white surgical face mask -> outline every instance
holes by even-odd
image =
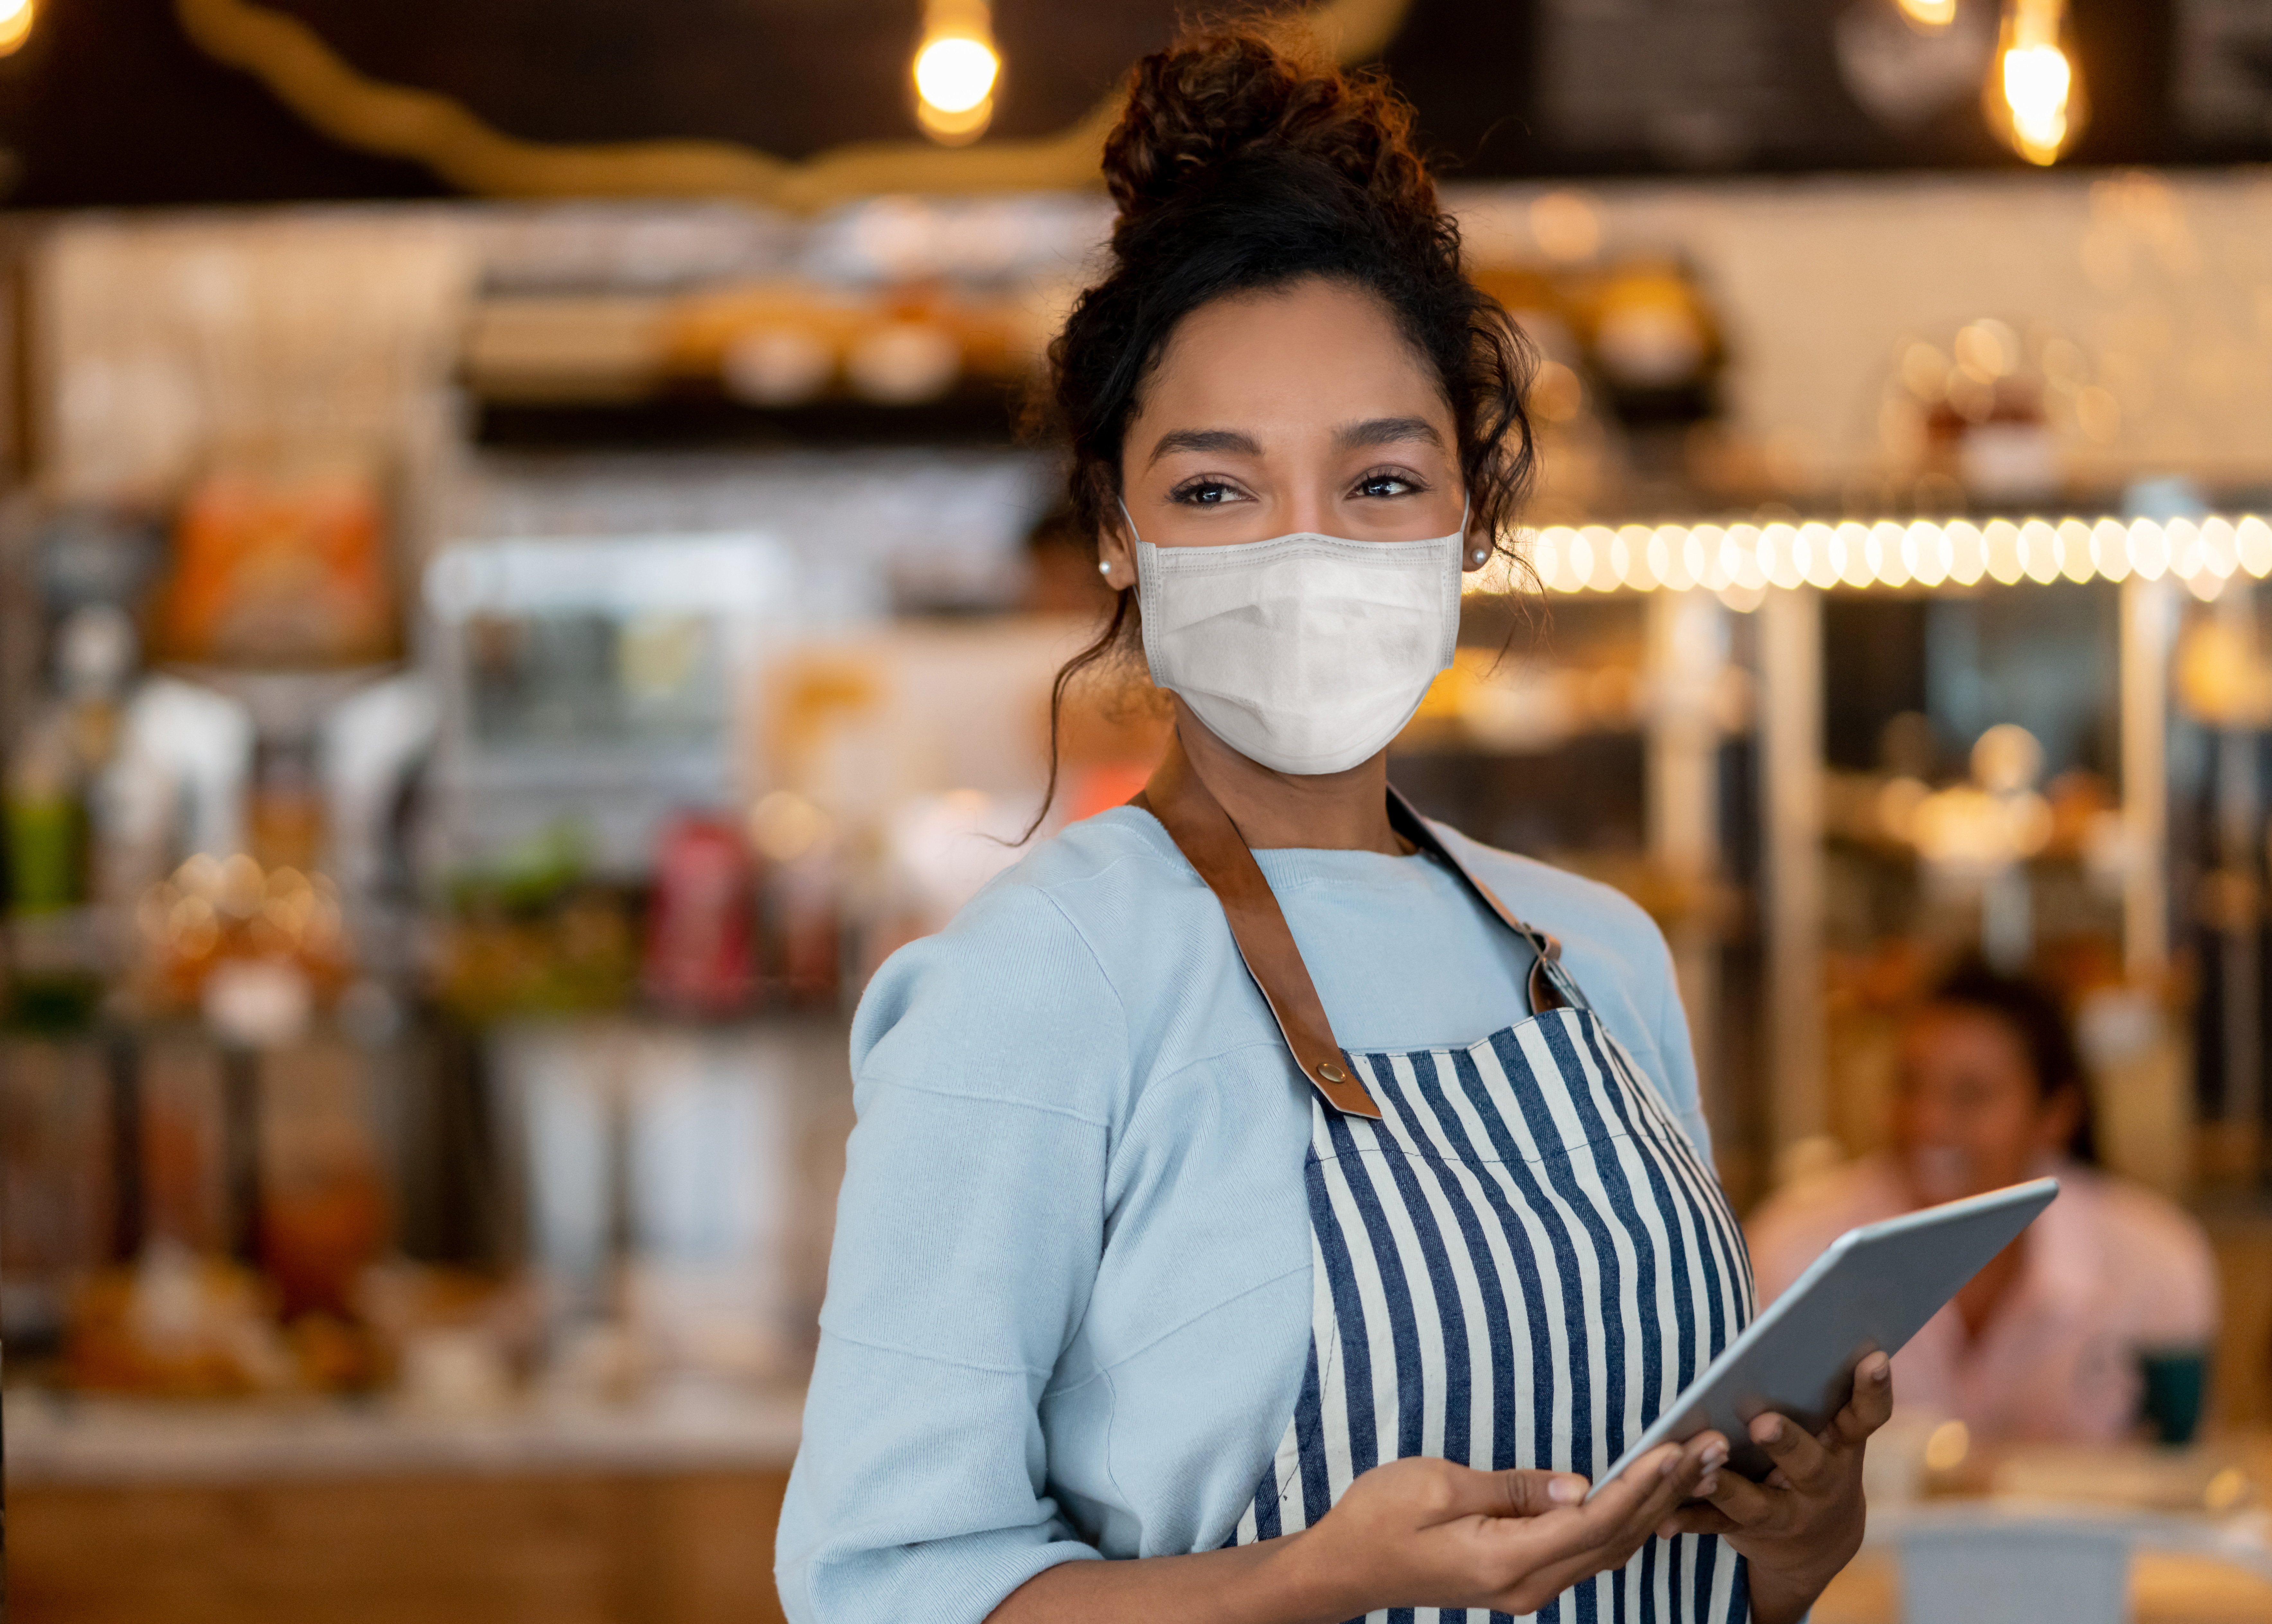
[[[1209,730],[1244,755],[1279,772],[1312,775],[1346,770],[1383,750],[1415,713],[1435,675],[1451,664],[1457,640],[1465,512],[1460,529],[1441,538],[1401,543],[1363,542],[1305,533],[1237,545],[1158,548],[1134,538],[1143,640],[1153,682],[1178,694]]]

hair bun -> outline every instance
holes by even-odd
[[[1320,52],[1254,33],[1222,32],[1192,35],[1136,64],[1123,116],[1104,146],[1102,168],[1125,225],[1249,163],[1304,158],[1328,167],[1391,216],[1431,221],[1439,213],[1434,188],[1413,146],[1411,109],[1377,77],[1345,75]]]

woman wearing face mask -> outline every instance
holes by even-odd
[[[1782,1192],[1757,1212],[1750,1230],[1762,1303],[1775,1299],[1833,1239],[1852,1226],[2054,1172],[2062,1181],[2059,1200],[1910,1342],[1894,1361],[1903,1409],[1962,1419],[1976,1439],[2099,1442],[2123,1437],[2141,1418],[2150,1372],[2157,1381],[2156,1420],[2171,1435],[2189,1433],[2217,1319],[2215,1263],[2206,1236],[2194,1218],[2150,1192],[2096,1171],[2081,1067],[2057,1000],[2035,984],[1968,962],[1950,973],[1910,1020],[1902,1036],[1889,1151]]]
[[[1763,1416],[1753,1431],[1781,1464],[1765,1485],[1723,1472],[1724,1438],[1662,1448],[1581,1504],[1582,1492],[1751,1316],[1749,1262],[1712,1172],[1683,1015],[1660,935],[1624,897],[1422,820],[1387,785],[1385,750],[1454,653],[1461,581],[1509,531],[1531,466],[1521,343],[1461,273],[1457,235],[1412,150],[1408,111],[1375,82],[1347,80],[1251,34],[1199,38],[1140,64],[1104,164],[1119,211],[1105,277],[1078,302],[1053,352],[1055,410],[1072,450],[1072,504],[1118,602],[1096,655],[1140,650],[1175,706],[1175,743],[1141,797],[1044,842],[938,934],[894,955],[868,990],[852,1039],[857,1106],[806,1427],[780,1532],[777,1575],[792,1620],[1275,1623],[1533,1613],[1651,1623],[1797,1619],[1859,1542],[1861,1445],[1891,1407],[1886,1361],[1864,1366],[1851,1405],[1820,1437]]]

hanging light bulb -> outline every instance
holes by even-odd
[[[990,120],[1000,62],[991,34],[990,11],[985,0],[926,0],[923,33],[912,65],[918,123],[927,134],[945,145],[961,145],[978,138]]]
[[[1999,138],[2030,163],[2049,166],[2070,146],[2087,121],[2087,104],[2078,72],[2066,0],[2008,0],[1993,66],[1984,94],[1991,125]]]
[[[1957,11],[1957,0],[1895,0],[1895,4],[1905,20],[1922,32],[1935,32],[1947,27],[1954,21]]]
[[[0,0],[0,56],[11,55],[23,45],[30,34],[35,18],[35,0]]]

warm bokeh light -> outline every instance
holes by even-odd
[[[2041,166],[2053,163],[2081,131],[2082,109],[2081,87],[2066,40],[2066,0],[2012,0],[2004,24],[1991,85],[1990,105],[1996,132],[2029,161]]]
[[[32,31],[36,14],[35,0],[0,0],[0,56],[11,54],[24,44]]]
[[[2053,44],[2017,48],[2004,53],[2000,65],[2003,90],[2023,153],[2032,161],[2045,165],[2055,160],[2068,134],[2067,107],[2073,71],[2064,54]]]
[[[1895,0],[1898,8],[1907,20],[1920,29],[1937,30],[1948,26],[1954,19],[1957,9],[1956,0]]]
[[[1533,236],[1542,252],[1557,263],[1575,264],[1590,260],[1602,245],[1603,228],[1599,209],[1583,192],[1559,189],[1542,195],[1529,205],[1528,220]]]
[[[969,114],[988,100],[998,72],[999,58],[983,41],[965,35],[930,39],[919,50],[914,68],[916,86],[923,101],[934,110],[949,115]]]
[[[1545,527],[1533,532],[1527,544],[1538,582],[1557,592],[1705,588],[1741,607],[1754,607],[1764,587],[1972,587],[1985,580],[2002,585],[2174,576],[2201,597],[2213,596],[2225,580],[2240,573],[2260,580],[2272,573],[2272,524],[2256,515],[2199,520],[2003,519],[1914,522],[1698,525]],[[1470,578],[1470,591],[1489,593],[1528,590],[1528,576],[1495,565]]]
[[[1001,63],[992,38],[990,11],[985,0],[926,0],[922,36],[911,67],[916,121],[926,135],[944,146],[961,146],[979,138],[990,122]]]
[[[1970,1441],[1969,1430],[1962,1420],[1951,1419],[1939,1425],[1928,1437],[1924,1453],[1924,1463],[1929,1471],[1939,1472],[1949,1471],[1962,1464],[1969,1453]]]
[[[963,113],[949,113],[919,99],[916,103],[916,122],[927,135],[942,145],[953,146],[966,145],[980,138],[990,122],[994,104],[990,97]]]

